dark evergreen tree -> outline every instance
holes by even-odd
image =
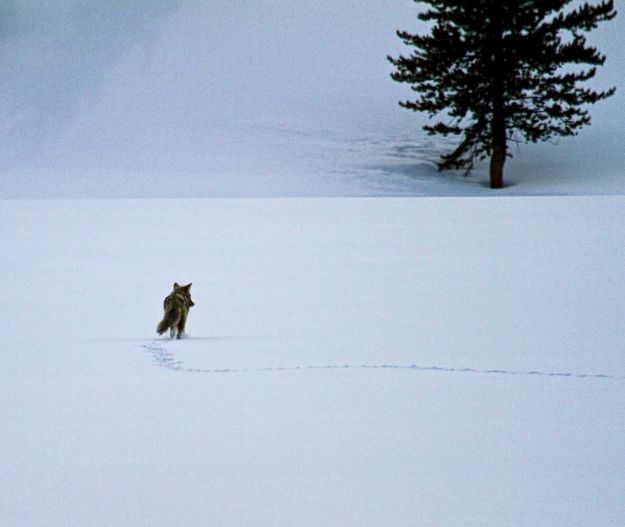
[[[399,103],[407,109],[427,113],[431,119],[440,114],[439,121],[424,127],[429,134],[456,135],[462,136],[457,149],[441,157],[439,169],[456,168],[470,172],[475,160],[490,158],[490,183],[493,188],[503,187],[503,167],[508,154],[508,143],[523,138],[530,142],[544,141],[556,136],[575,136],[579,128],[591,122],[586,106],[611,96],[615,90],[595,91],[578,85],[594,77],[597,67],[604,64],[605,56],[587,43],[585,34],[616,15],[612,0],[584,4],[574,9],[565,9],[572,0],[414,0],[429,5],[417,18],[432,25],[429,34],[419,35],[401,31],[396,32],[406,45],[416,48],[410,56],[388,57],[397,70],[392,73],[393,80],[409,83],[418,95],[417,100]]]

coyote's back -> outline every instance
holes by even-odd
[[[195,305],[191,298],[190,291],[191,283],[185,286],[181,286],[177,283],[174,283],[172,292],[164,300],[164,315],[163,320],[157,325],[157,333],[162,334],[169,329],[171,338],[175,337],[180,339],[184,332],[185,328],[186,320],[190,307]]]

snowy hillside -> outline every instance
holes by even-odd
[[[290,0],[231,1],[145,0],[98,2],[60,0],[47,4],[8,0],[2,16],[4,44],[0,50],[0,83],[4,112],[0,124],[0,198],[166,198],[352,196],[485,195],[486,169],[478,167],[470,180],[436,173],[432,161],[454,147],[423,136],[424,117],[400,108],[397,102],[413,96],[408,87],[390,80],[391,65],[385,57],[409,52],[394,33],[399,29],[418,31],[417,6],[412,0],[319,0],[313,3]],[[617,85],[616,96],[592,107],[593,123],[577,137],[550,144],[515,146],[506,170],[511,187],[503,194],[623,194],[625,186],[625,126],[625,54],[622,49],[625,15],[593,31],[591,39],[609,59],[591,84],[595,90]]]
[[[77,201],[3,201],[0,205],[3,343],[1,347],[0,510],[3,526],[20,526],[350,526],[621,526],[625,520],[625,370],[623,359],[625,201],[620,197],[548,197],[539,198]],[[173,281],[194,282],[187,340],[159,339],[154,330]]]

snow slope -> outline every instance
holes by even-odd
[[[6,526],[128,525],[137,526],[415,526],[622,525],[625,521],[625,380],[622,321],[625,317],[624,197],[536,197],[532,198],[300,199],[67,201],[0,201],[1,318],[6,331],[0,347],[0,517]],[[160,338],[153,333],[172,282],[193,282],[194,306],[188,320],[189,337],[178,342]]]
[[[399,108],[398,102],[412,97],[409,87],[392,81],[387,56],[411,52],[395,35],[397,29],[419,32],[418,7],[412,0],[385,2],[369,0],[255,0],[198,2],[187,0],[79,1],[31,2],[4,0],[2,44],[0,51],[0,91],[4,102],[0,130],[0,198],[153,198],[391,196],[489,194],[481,184],[488,179],[485,167],[478,167],[470,180],[436,173],[432,161],[456,147],[424,136],[421,127],[427,118]],[[549,144],[512,146],[506,174],[512,186],[504,194],[622,194],[625,187],[625,124],[625,54],[622,46],[625,18],[624,13],[593,31],[589,38],[608,58],[589,86],[597,90],[617,85],[617,95],[592,107],[592,124],[575,137]]]

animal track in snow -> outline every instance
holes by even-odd
[[[608,374],[591,374],[567,372],[549,372],[533,370],[524,371],[520,370],[460,368],[433,366],[384,364],[351,364],[292,366],[274,366],[254,368],[192,368],[185,366],[184,362],[176,359],[174,352],[170,351],[161,341],[153,341],[142,346],[152,357],[155,364],[161,367],[180,372],[214,374],[293,371],[317,370],[364,369],[409,370],[427,372],[463,373],[472,374],[520,376],[537,376],[557,378],[625,380],[625,377]]]

